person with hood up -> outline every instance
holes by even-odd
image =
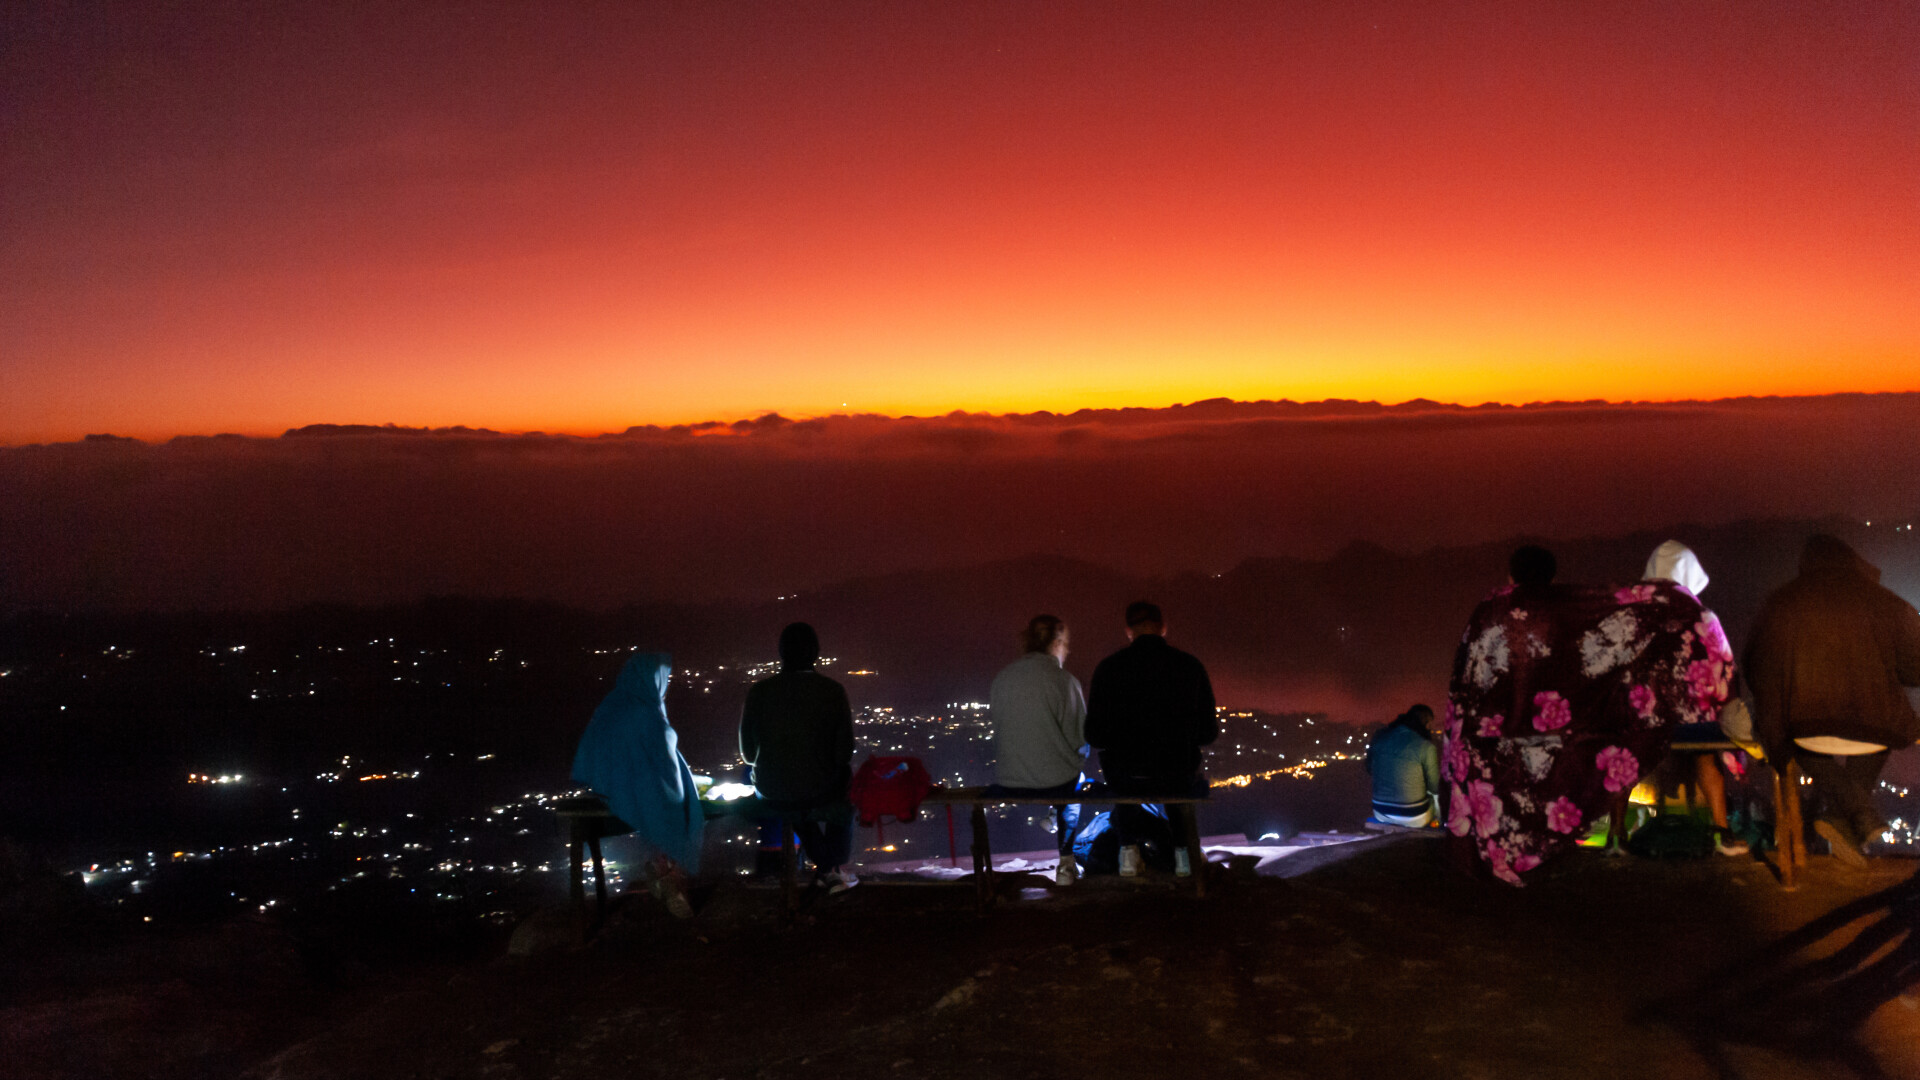
[[[1425,828],[1438,818],[1441,781],[1439,750],[1434,736],[1435,712],[1428,705],[1416,704],[1374,735],[1367,750],[1364,766],[1372,779],[1372,817],[1380,823],[1408,828]]]
[[[619,674],[612,690],[595,710],[578,744],[571,777],[601,796],[614,816],[629,827],[650,856],[647,867],[652,889],[678,918],[693,914],[686,895],[686,876],[698,871],[705,820],[693,774],[677,748],[677,735],[667,717],[664,700],[670,676],[670,655],[662,653],[633,654]]]
[[[1879,571],[1836,537],[1822,534],[1809,537],[1801,555],[1798,577],[1768,596],[1755,623],[1745,660],[1754,706],[1755,734],[1776,765],[1792,758],[1812,781],[1822,805],[1814,827],[1842,862],[1864,868],[1864,845],[1886,827],[1871,797],[1891,748],[1911,745],[1920,734],[1920,724],[1905,689],[1920,684],[1920,616],[1908,601],[1879,584]]]
[[[1749,846],[1744,840],[1727,838],[1728,823],[1725,780],[1714,753],[1692,754],[1696,782],[1705,796],[1715,829],[1714,847],[1721,855],[1735,856],[1749,854]],[[1670,581],[1698,599],[1710,580],[1693,551],[1679,541],[1669,540],[1659,545],[1650,556],[1643,572],[1643,581]],[[1724,737],[1718,721],[1682,725],[1674,734],[1675,741],[1718,741]],[[1708,609],[1702,616],[1718,625],[1718,618]]]
[[[808,623],[797,622],[784,627],[779,642],[781,671],[749,688],[739,733],[740,758],[752,769],[752,779],[761,797],[776,810],[810,812],[797,831],[804,851],[831,892],[840,892],[856,883],[854,875],[840,871],[851,853],[852,814],[847,802],[854,742],[850,704],[842,685],[813,669],[821,653],[817,633]]]

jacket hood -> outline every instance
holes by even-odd
[[[810,670],[818,661],[820,649],[817,633],[811,625],[803,622],[795,622],[784,628],[779,641],[779,655],[783,670]]]
[[[1686,545],[1674,540],[1668,540],[1657,547],[1647,561],[1642,580],[1667,580],[1679,585],[1697,597],[1708,585],[1710,578],[1701,566],[1697,557]]]
[[[616,678],[615,694],[631,700],[664,703],[670,675],[670,653],[640,653],[631,657]]]
[[[1877,583],[1880,578],[1880,570],[1857,554],[1852,548],[1839,538],[1826,534],[1815,534],[1808,539],[1803,549],[1798,572],[1803,575],[1839,573],[1855,574]]]

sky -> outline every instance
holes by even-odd
[[[1003,413],[1239,400],[1642,401],[1920,388],[1920,8],[1910,4],[525,4],[21,4],[0,11],[0,445],[62,441],[101,431],[147,439],[357,422],[594,434],[643,425],[781,415]]]

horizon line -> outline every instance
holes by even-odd
[[[227,430],[208,433],[179,432],[163,435],[122,435],[110,432],[84,432],[68,438],[0,443],[0,450],[106,442],[131,442],[143,445],[163,445],[176,440],[225,439],[273,440],[293,437],[421,435],[591,439],[617,438],[637,433],[680,433],[702,438],[743,436],[793,425],[853,420],[890,422],[1062,420],[1173,412],[1203,408],[1289,407],[1303,409],[1333,406],[1365,410],[1419,412],[1489,412],[1509,410],[1627,407],[1705,406],[1738,403],[1791,402],[1851,398],[1890,398],[1920,395],[1917,390],[1837,391],[1818,394],[1750,394],[1713,398],[1550,399],[1515,402],[1489,400],[1471,403],[1419,396],[1385,404],[1377,399],[1331,397],[1314,400],[1284,398],[1238,399],[1222,396],[1159,405],[1085,406],[1065,411],[1052,409],[1000,412],[957,408],[941,413],[831,412],[790,417],[775,409],[760,409],[731,420],[709,419],[671,423],[632,424],[621,430],[550,429],[546,428],[504,429],[462,424],[446,425],[321,421],[280,429]]]

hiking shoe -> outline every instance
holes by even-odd
[[[1729,856],[1737,856],[1749,854],[1750,847],[1747,841],[1736,838],[1728,840],[1724,835],[1715,835],[1714,848],[1718,854]]]
[[[1854,840],[1845,828],[1836,823],[1822,819],[1816,821],[1814,827],[1816,833],[1828,842],[1831,854],[1846,866],[1855,869],[1866,869],[1867,861],[1860,844]]]
[[[827,887],[827,895],[835,895],[846,892],[858,884],[858,877],[850,871],[831,871],[821,875],[820,879]]]
[[[688,896],[683,888],[669,888],[664,897],[664,901],[666,908],[671,915],[678,919],[690,919],[693,913]]]
[[[1071,853],[1060,856],[1054,877],[1055,885],[1060,886],[1070,886],[1076,882],[1078,875],[1077,861]]]
[[[1127,877],[1137,876],[1141,873],[1143,861],[1139,845],[1125,845],[1120,850],[1118,871],[1120,876]]]

